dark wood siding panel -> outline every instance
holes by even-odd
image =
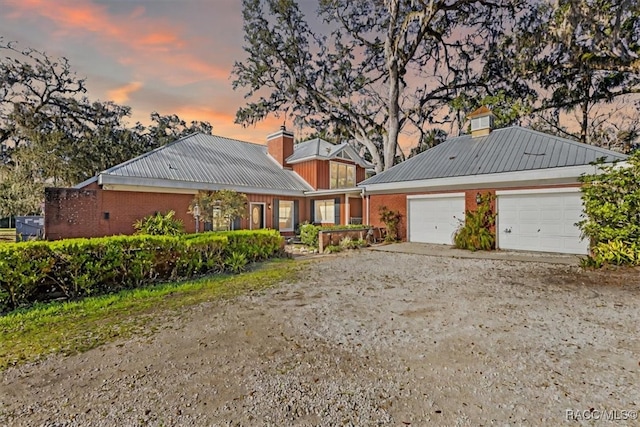
[[[315,160],[308,161],[299,163],[293,165],[293,171],[297,173],[301,177],[315,189],[319,188],[318,187],[318,162],[319,161]]]
[[[359,166],[356,166],[356,183],[360,183],[361,182],[365,179],[366,175],[365,169]]]
[[[330,189],[330,172],[329,161],[317,161],[318,178],[317,182],[318,184],[317,189]]]

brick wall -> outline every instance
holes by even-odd
[[[177,219],[182,220],[186,231],[195,232],[195,221],[193,216],[187,212],[190,203],[195,196],[191,194],[177,194],[99,190],[102,196],[102,203],[98,217],[101,233],[103,235],[133,234],[134,230],[133,225],[135,221],[158,212],[164,213],[173,210]],[[106,217],[108,212],[108,220]]]
[[[58,188],[45,188],[45,235],[47,239],[54,240],[62,238],[83,237],[95,237],[101,235],[97,218],[100,203],[98,190]]]
[[[195,232],[195,218],[187,212],[189,205],[194,198],[194,194],[181,194],[101,190],[97,185],[92,184],[81,190],[73,189],[51,188],[47,190],[45,209],[45,232],[48,239],[53,240],[75,237],[94,237],[125,234],[131,234],[135,231],[133,225],[135,221],[158,212],[165,213],[172,210],[176,213],[176,218],[182,220],[187,232]],[[248,198],[246,218],[240,220],[240,229],[250,229],[249,208],[251,203],[260,203],[264,208],[264,228],[275,228],[274,217],[277,213],[273,211],[276,197],[269,195],[256,195],[248,194]],[[299,222],[309,221],[308,199],[279,197],[278,200],[298,200]],[[204,223],[200,223],[200,231],[204,230]]]
[[[401,213],[401,219],[399,224],[398,237],[405,240],[407,235],[407,213],[406,209],[407,205],[407,201],[406,194],[390,194],[386,195],[371,195],[369,203],[370,215],[370,225],[377,227],[386,227],[384,223],[380,220],[380,215],[379,211],[380,207],[385,206],[390,210],[397,211]]]

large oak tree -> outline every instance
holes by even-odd
[[[486,46],[503,32],[503,23],[509,23],[519,1],[425,0],[322,0],[318,2],[317,19],[309,22],[295,0],[243,0],[243,8],[246,58],[234,64],[234,89],[244,89],[249,102],[237,112],[236,121],[246,125],[253,124],[272,114],[282,114],[319,131],[330,129],[336,133],[346,135],[366,148],[377,170],[382,171],[392,166],[398,155],[398,139],[402,132],[418,132],[420,140],[429,136],[428,125],[441,119],[449,110],[448,102],[457,97],[462,89],[475,90],[483,86],[481,58]]]

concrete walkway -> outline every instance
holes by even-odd
[[[456,258],[465,258],[533,262],[538,262],[556,264],[579,265],[580,259],[584,257],[580,255],[573,255],[550,253],[527,252],[515,251],[470,251],[458,249],[451,246],[431,244],[403,242],[404,243],[387,244],[373,246],[369,249],[381,251],[405,253]]]

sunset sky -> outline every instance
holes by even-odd
[[[254,127],[244,128],[233,123],[237,108],[244,103],[243,92],[233,92],[231,85],[231,70],[234,62],[244,59],[241,1],[236,0],[0,0],[0,35],[7,41],[16,41],[21,48],[31,47],[45,52],[50,56],[66,56],[79,77],[87,77],[88,97],[131,106],[133,110],[132,124],[136,121],[146,122],[152,110],[164,114],[177,114],[186,121],[197,120],[209,121],[213,126],[213,134],[255,142],[263,142],[267,134],[277,130],[282,123],[282,119],[272,118]]]

